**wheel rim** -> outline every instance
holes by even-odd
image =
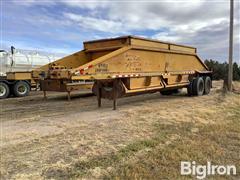
[[[0,85],[0,96],[4,96],[5,95],[7,90],[6,89],[3,85]]]
[[[19,85],[17,89],[19,94],[23,95],[24,94],[27,92],[27,87],[23,85]]]

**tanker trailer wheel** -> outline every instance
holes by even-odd
[[[204,94],[209,94],[211,89],[212,83],[211,78],[208,76],[207,75],[204,79]]]
[[[23,97],[28,95],[30,90],[30,86],[27,82],[23,81],[18,81],[18,82],[14,84],[13,89],[13,94],[17,97]]]
[[[0,82],[0,99],[3,99],[8,97],[10,93],[10,92],[9,88],[7,84],[3,82]]]
[[[203,95],[204,91],[204,81],[202,77],[199,77],[193,80],[193,90],[192,88],[193,92],[193,95],[198,96],[199,96]]]

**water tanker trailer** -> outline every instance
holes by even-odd
[[[74,60],[68,62],[67,66],[58,67],[57,63],[53,64],[45,75],[45,77],[41,84],[43,91],[54,90],[60,90],[60,84],[70,85],[74,89],[74,83],[78,82],[83,84],[87,82],[93,83],[92,90],[97,97],[99,108],[101,105],[101,98],[105,98],[113,100],[114,109],[116,109],[116,100],[121,97],[149,92],[159,92],[164,95],[169,95],[178,91],[178,89],[187,88],[189,96],[198,96],[210,93],[212,76],[211,72],[201,60],[197,54],[197,48],[164,42],[132,36],[125,36],[116,38],[96,40],[92,41],[84,42],[84,50],[75,54]],[[81,88],[79,85],[76,89]]]

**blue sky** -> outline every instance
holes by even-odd
[[[204,59],[209,58],[215,59],[221,61],[227,60],[228,54],[228,22],[229,4],[227,0],[215,0],[211,1],[203,0],[195,0],[175,1],[171,0],[129,1],[108,1],[58,0],[1,0],[1,15],[2,21],[1,25],[2,39],[1,48],[8,49],[11,45],[21,49],[31,49],[56,53],[61,53],[68,54],[82,49],[82,42],[88,40],[126,35],[130,34],[167,41],[194,46],[198,48],[199,55]],[[234,47],[235,51],[234,56],[235,61],[239,61],[239,1],[235,2],[235,42]]]

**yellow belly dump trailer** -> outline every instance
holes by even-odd
[[[153,40],[130,36],[118,37],[120,38],[107,39],[84,42],[84,50],[81,51],[48,65],[48,70],[43,72],[37,73],[36,76],[42,74],[41,88],[44,92],[49,91],[67,91],[70,95],[70,91],[85,88],[91,88],[93,83],[92,91],[98,98],[98,105],[101,106],[101,98],[113,99],[114,110],[116,107],[116,99],[122,97],[147,92],[153,92],[158,91],[165,95],[171,94],[182,88],[187,87],[189,95],[201,95],[210,93],[211,83],[211,73],[203,62],[198,57],[196,48]],[[59,63],[63,61],[66,63]]]

